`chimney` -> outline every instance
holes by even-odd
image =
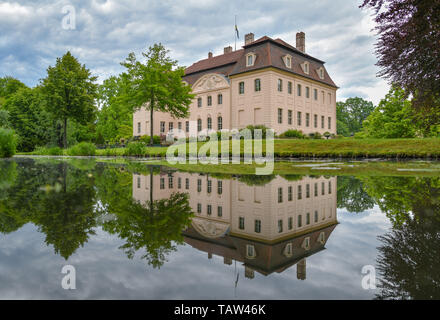
[[[231,53],[232,51],[232,47],[230,46],[226,47],[224,49],[224,54]]]
[[[300,51],[304,53],[305,53],[305,33],[303,32],[298,32],[296,35],[296,48]]]
[[[254,35],[253,33],[249,33],[245,35],[245,45],[247,45],[253,42],[254,42]]]
[[[211,52],[208,53],[208,58],[212,58],[213,57],[213,53]]]
[[[297,279],[300,280],[305,280],[306,278],[306,261],[307,260],[303,259],[297,263]]]

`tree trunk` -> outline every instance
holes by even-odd
[[[64,126],[63,141],[64,148],[67,149],[67,118],[65,118],[64,121]]]
[[[151,90],[150,110],[150,145],[153,145],[153,117],[154,103],[154,99],[153,90]]]

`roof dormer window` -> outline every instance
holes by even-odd
[[[324,79],[324,68],[322,67],[321,66],[318,70],[318,74],[320,79]]]
[[[304,73],[309,74],[309,63],[306,61],[301,65]]]
[[[285,66],[288,68],[291,68],[292,66],[292,57],[289,55],[285,55],[283,58]]]
[[[248,67],[253,66],[255,62],[256,54],[254,53],[250,53],[246,55],[246,67]]]

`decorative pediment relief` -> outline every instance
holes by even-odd
[[[193,92],[198,92],[207,91],[225,88],[229,87],[229,83],[227,79],[223,76],[218,74],[214,74],[212,73],[203,76],[197,80],[195,84],[193,86]]]
[[[229,224],[223,223],[218,221],[214,221],[196,217],[192,219],[192,225],[197,232],[203,236],[209,238],[217,238],[221,237],[226,234],[229,230]]]

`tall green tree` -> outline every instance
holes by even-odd
[[[64,129],[63,138],[63,146],[67,149],[67,122],[69,118],[81,124],[85,125],[93,121],[96,115],[97,109],[95,104],[95,100],[97,96],[97,90],[96,77],[91,75],[91,72],[83,65],[68,51],[62,58],[57,58],[55,66],[47,68],[47,77],[42,80],[43,91],[47,100],[47,110],[51,113],[58,119],[62,120]]]
[[[358,97],[353,98],[349,98],[344,102],[337,102],[336,109],[337,107],[338,134],[343,134],[341,135],[348,136],[353,135],[361,130],[363,121],[368,117],[375,108],[372,102],[363,99]]]
[[[21,88],[25,88],[27,86],[17,79],[14,78],[10,76],[6,76],[1,78],[0,79],[0,109],[4,104],[6,100],[6,99],[12,95],[16,92]]]
[[[144,62],[138,61],[134,53],[130,53],[126,60],[121,64],[127,68],[127,74],[129,75],[130,83],[128,92],[130,97],[129,102],[133,111],[145,106],[150,112],[150,144],[153,144],[153,115],[154,111],[158,111],[170,113],[175,118],[180,118],[187,117],[189,113],[188,108],[194,96],[191,92],[191,87],[181,80],[184,75],[184,68],[177,65],[177,61],[171,59],[168,55],[169,51],[165,49],[163,45],[159,43],[149,47],[148,51],[143,53]]]
[[[412,138],[416,136],[417,128],[411,107],[411,102],[406,98],[406,94],[404,90],[396,86],[393,86],[385,98],[381,100],[378,106],[368,117],[363,123],[363,129],[359,136],[374,138]]]

